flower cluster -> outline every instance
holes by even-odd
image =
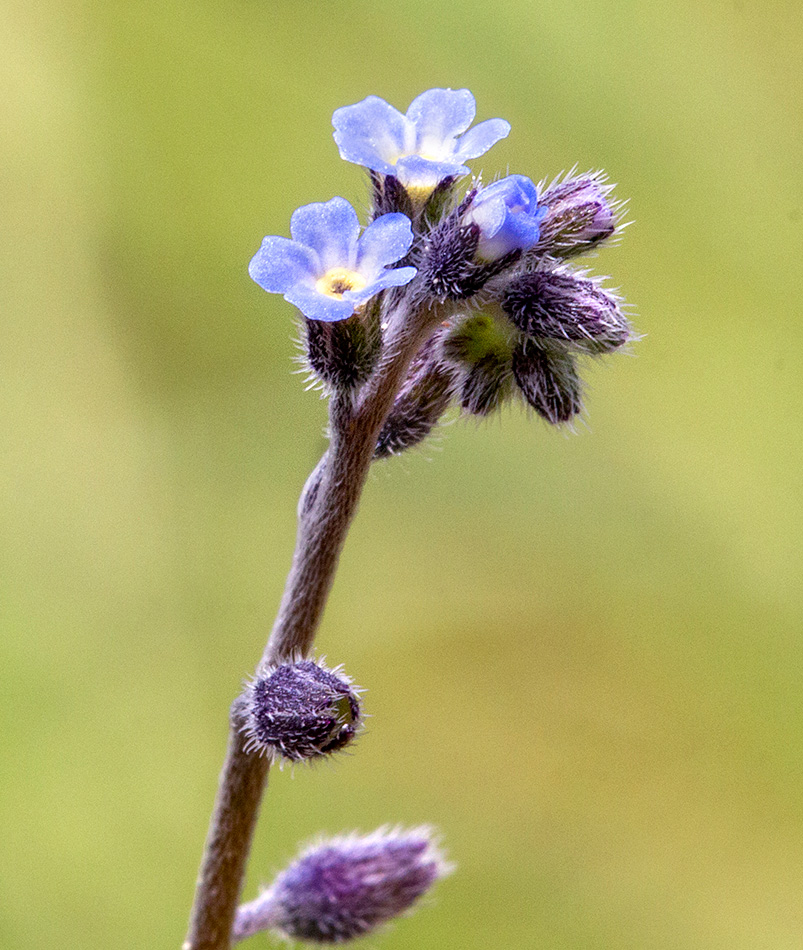
[[[487,416],[515,394],[550,424],[568,423],[583,409],[578,360],[610,353],[626,344],[633,334],[618,297],[571,263],[617,234],[619,209],[602,174],[574,175],[545,187],[518,173],[484,184],[477,176],[463,189],[468,164],[510,133],[508,122],[491,118],[472,127],[476,105],[469,90],[433,89],[418,95],[404,115],[375,95],[334,111],[334,138],[343,159],[364,166],[369,172],[372,208],[364,231],[352,206],[342,196],[304,206],[292,213],[290,237],[267,236],[250,263],[249,275],[266,291],[282,294],[302,315],[307,366],[335,399],[331,414],[332,432],[345,439],[355,434],[355,420],[364,422],[363,441],[355,440],[364,461],[395,455],[423,441],[452,404],[475,416]],[[292,940],[339,944],[365,935],[410,908],[447,869],[425,829],[330,839],[301,854],[259,898],[238,908],[232,936],[238,940],[268,928]],[[329,670],[312,660],[301,659],[263,671],[245,690],[246,751],[298,761],[320,758],[345,747],[360,729],[359,694],[340,670]],[[321,467],[309,481],[299,506],[302,521],[316,508]]]
[[[300,207],[291,217],[291,238],[266,237],[251,263],[249,273],[263,289],[281,294],[302,313],[306,362],[312,373],[328,390],[351,394],[355,398],[381,362],[387,329],[400,314],[427,308],[433,315],[430,335],[411,365],[377,441],[376,458],[396,454],[424,439],[452,404],[473,415],[487,415],[515,394],[551,424],[569,423],[583,408],[578,359],[610,353],[634,338],[620,298],[574,265],[574,259],[595,249],[620,231],[619,208],[602,173],[573,174],[547,187],[517,173],[485,184],[477,177],[462,191],[459,184],[469,173],[467,162],[484,154],[511,130],[506,120],[489,119],[472,126],[477,107],[469,90],[433,89],[419,95],[404,114],[375,95],[334,111],[334,138],[342,158],[368,169],[372,199],[369,222],[362,232],[355,210],[341,197]]]

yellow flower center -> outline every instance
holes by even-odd
[[[332,268],[316,281],[316,290],[324,295],[340,300],[347,291],[358,291],[365,287],[367,282],[360,273],[340,268]]]

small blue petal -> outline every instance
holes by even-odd
[[[368,226],[359,240],[357,263],[356,268],[367,281],[381,272],[384,267],[395,262],[405,256],[412,245],[413,237],[411,222],[406,215],[399,213],[389,213],[381,216]]]
[[[384,174],[393,174],[393,166],[397,157],[406,150],[407,122],[401,113],[378,96],[369,96],[359,103],[339,108],[333,113],[334,138],[343,159],[362,165]]]
[[[392,269],[387,269],[381,273],[377,279],[372,284],[365,288],[365,292],[370,289],[370,297],[383,289],[394,286],[403,286],[410,282],[416,275],[418,271],[416,267],[408,266]]]
[[[331,322],[347,319],[353,314],[355,307],[355,302],[345,298],[339,299],[327,296],[318,292],[312,287],[298,285],[289,289],[284,296],[287,301],[294,305],[309,319]]]
[[[353,268],[356,255],[356,244],[360,228],[356,213],[348,201],[340,197],[335,197],[324,203],[314,203],[298,208],[291,217],[291,233],[294,240],[311,248],[319,255],[323,272],[337,266]]]
[[[249,264],[249,276],[266,291],[284,294],[292,286],[299,283],[312,283],[317,278],[320,266],[318,256],[313,250],[298,243],[279,236],[269,236],[264,239],[261,246]]]
[[[465,160],[477,157],[488,151],[494,144],[508,135],[511,128],[507,121],[498,118],[483,121],[463,135],[457,143],[456,158]]]
[[[420,150],[427,151],[427,143],[440,144],[461,134],[470,126],[476,113],[475,99],[468,89],[455,90],[435,88],[421,94],[410,104],[406,118],[416,126],[416,144]]]

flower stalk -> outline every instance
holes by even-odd
[[[257,671],[264,670],[310,653],[333,580],[341,551],[368,474],[380,430],[391,409],[412,358],[442,317],[441,307],[424,307],[410,314],[398,308],[389,321],[394,332],[387,339],[384,358],[362,397],[354,404],[350,397],[334,395],[330,404],[331,444],[315,473],[319,479],[312,502],[300,513],[296,546],[279,611]],[[204,852],[188,934],[181,950],[228,950],[248,854],[270,766],[269,758],[247,753],[246,716],[241,697],[231,707],[229,744]]]

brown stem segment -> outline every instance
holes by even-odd
[[[276,620],[258,670],[310,653],[332,583],[339,557],[366,480],[380,428],[389,413],[413,357],[441,316],[435,309],[423,308],[411,313],[401,307],[390,314],[383,359],[356,402],[349,396],[333,395],[330,405],[331,444],[312,476],[302,497],[295,553]],[[242,732],[243,714],[239,698],[232,706],[229,744],[201,866],[188,934],[181,950],[230,950],[232,926],[240,894],[248,854],[269,769],[269,758],[244,752]]]
[[[262,756],[245,754],[243,746],[241,698],[237,698],[231,707],[229,744],[219,783],[219,787],[196,890],[196,895],[188,933],[182,950],[207,950],[228,948],[246,862],[269,769],[269,758]]]

